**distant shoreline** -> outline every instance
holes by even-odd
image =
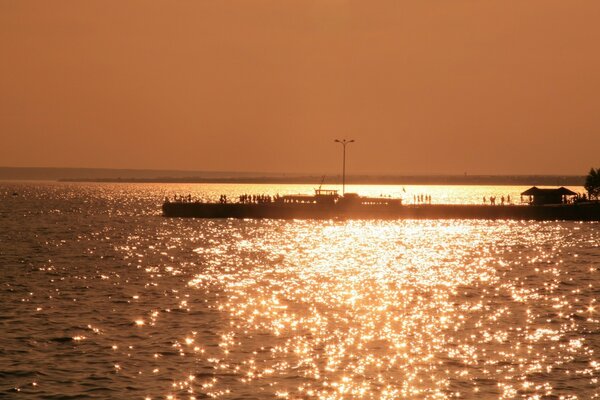
[[[352,176],[346,178],[346,185],[473,185],[503,185],[507,186],[515,185],[562,186],[582,186],[585,180],[584,176],[477,176],[394,176],[390,177],[372,176]],[[85,178],[59,179],[60,182],[118,183],[159,183],[200,184],[218,183],[227,184],[308,184],[319,185],[321,177],[284,177],[210,178],[195,177],[183,178]],[[341,179],[335,177],[325,181],[325,185],[341,184]]]
[[[306,184],[319,185],[323,178],[322,174],[310,173],[306,174],[291,174],[256,172],[158,170],[89,168],[0,167],[0,180],[38,180],[68,182],[125,183],[198,183],[265,184]],[[584,184],[585,176],[565,175],[452,175],[437,174],[423,175],[387,175],[349,174],[346,178],[346,184],[411,185],[523,185],[556,186],[580,186]],[[325,176],[324,185],[341,184],[341,178],[339,174]]]

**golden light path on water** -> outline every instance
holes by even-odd
[[[283,397],[303,395],[325,398],[371,396],[375,391],[388,398],[438,392],[443,397],[448,385],[448,378],[436,370],[437,354],[444,346],[443,331],[451,325],[461,324],[455,305],[448,300],[459,285],[470,285],[474,279],[487,280],[491,278],[489,268],[479,259],[476,265],[461,265],[461,257],[453,253],[458,250],[444,243],[436,244],[423,242],[423,230],[416,227],[400,227],[396,225],[351,223],[342,226],[331,224],[296,231],[293,236],[282,238],[286,245],[279,249],[262,249],[281,258],[281,263],[275,268],[268,266],[219,274],[217,280],[224,285],[227,299],[217,307],[232,315],[234,322],[233,330],[227,334],[232,340],[224,345],[229,350],[236,345],[235,333],[239,331],[268,332],[276,339],[269,348],[272,357],[247,360],[245,381],[292,372],[307,379],[301,386],[277,388],[276,393]],[[200,275],[189,284],[203,288],[214,283],[214,276]],[[464,227],[448,225],[441,232],[448,235],[464,233]],[[256,244],[251,241],[237,243],[240,251],[252,251]],[[425,254],[418,248],[429,245],[432,251]]]
[[[202,381],[191,375],[173,384],[175,388],[214,397],[237,398],[245,389],[258,397],[341,399],[346,398],[548,398],[566,389],[555,385],[562,379],[592,388],[589,398],[598,397],[599,361],[580,326],[593,326],[597,332],[598,316],[595,300],[582,302],[577,298],[591,298],[580,289],[568,290],[569,272],[563,268],[563,256],[571,260],[577,257],[570,242],[560,243],[570,230],[553,223],[466,221],[331,221],[327,222],[231,221],[225,224],[213,223],[207,232],[194,231],[195,223],[181,222],[181,235],[170,238],[170,246],[181,248],[194,242],[201,244],[193,250],[202,269],[187,282],[190,289],[216,296],[208,307],[220,313],[225,322],[217,347],[207,347],[198,342],[196,330],[177,341],[180,351],[214,367],[216,374]],[[585,265],[586,272],[595,276],[597,265]],[[598,235],[589,238],[598,246]]]

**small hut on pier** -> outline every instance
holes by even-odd
[[[556,188],[539,188],[535,186],[521,193],[521,196],[529,196],[529,204],[535,205],[566,204],[571,200],[573,196],[577,196],[578,194],[564,187]]]

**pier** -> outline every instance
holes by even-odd
[[[437,204],[407,205],[388,203],[356,204],[340,202],[332,204],[312,202],[298,202],[294,203],[279,201],[267,203],[212,203],[190,202],[165,202],[162,207],[163,215],[167,217],[267,219],[434,219],[534,220],[600,221],[600,203],[593,202],[570,204],[546,205],[444,205]]]

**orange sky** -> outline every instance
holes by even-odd
[[[585,174],[592,165],[600,167],[600,1],[508,0],[391,1],[293,0],[61,1],[0,0],[0,165],[264,171],[332,173],[339,170],[341,149],[332,139],[346,137],[358,141],[348,147],[348,173]]]

